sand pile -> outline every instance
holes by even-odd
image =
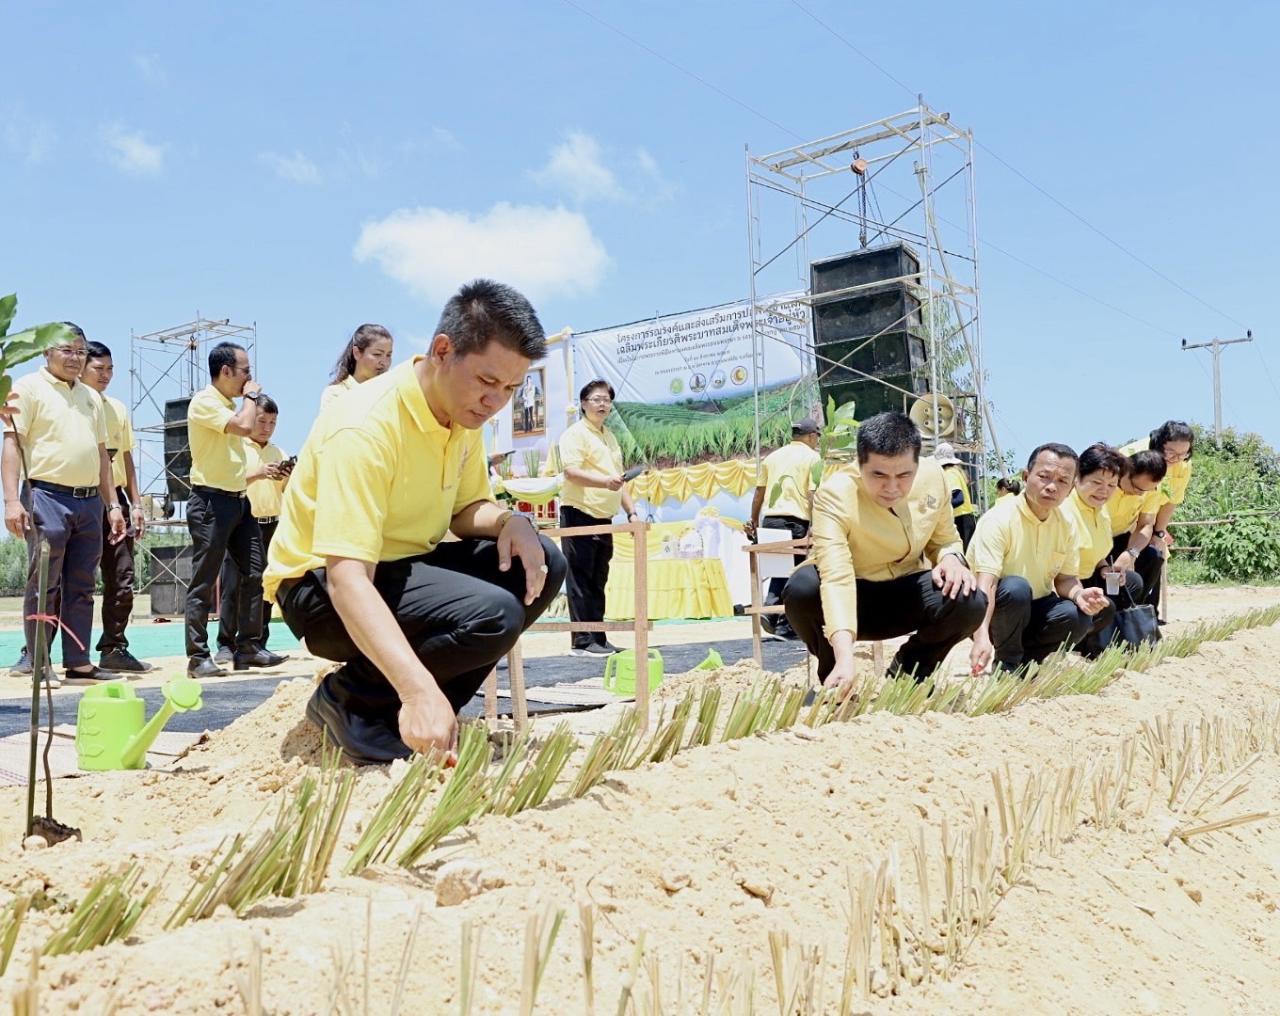
[[[406,976],[407,1012],[457,1011],[462,925],[481,929],[476,1012],[516,1012],[528,920],[553,905],[567,912],[541,987],[539,1012],[566,1013],[584,1010],[576,905],[585,899],[595,907],[596,1008],[613,1012],[641,932],[649,952],[637,975],[640,990],[656,977],[663,985],[663,1012],[696,1012],[709,955],[726,983],[736,970],[752,969],[757,1010],[776,1012],[768,933],[785,929],[793,943],[822,948],[828,1000],[837,996],[846,939],[847,878],[897,853],[905,871],[920,833],[935,846],[944,820],[954,832],[994,800],[990,772],[1004,766],[1017,784],[1041,769],[1109,759],[1143,724],[1167,716],[1194,724],[1204,715],[1261,732],[1280,695],[1280,626],[1243,633],[1142,674],[1127,674],[1100,695],[1032,702],[1007,714],[986,717],[869,715],[851,723],[779,733],[683,752],[670,761],[612,777],[580,801],[556,802],[510,819],[488,817],[452,836],[415,871],[378,867],[360,878],[333,878],[323,894],[261,904],[244,919],[215,918],[166,934],[159,927],[186,884],[178,875],[132,943],[44,961],[39,978],[46,1011],[101,1012],[114,986],[121,986],[119,1012],[242,1012],[254,938],[260,943],[267,1012],[327,1012],[344,994],[360,1012],[367,979],[372,1012],[388,1012],[405,940],[419,907],[423,915]],[[1092,819],[1091,804],[1056,856],[1040,852],[971,944],[955,977],[907,985],[859,1008],[903,1012],[1280,1012],[1280,821],[1256,822],[1166,845],[1175,817],[1161,793],[1151,793],[1146,755],[1138,755],[1132,792],[1107,827]],[[134,852],[157,877],[168,860],[186,866],[273,801],[270,775],[284,785],[315,758],[316,737],[298,726],[309,683],[296,681],[185,759],[183,774],[105,774],[59,784],[60,810],[86,830],[86,843],[32,854],[10,853],[0,867],[0,884],[12,889],[36,878],[69,897],[110,859]],[[1246,774],[1226,815],[1280,811],[1280,726]],[[344,848],[391,781],[385,772],[361,770]],[[729,687],[748,687],[762,675],[749,663],[709,676]],[[24,978],[25,937],[5,983]],[[366,913],[372,907],[370,970],[363,966]],[[0,805],[13,810],[19,797],[6,793]],[[786,680],[808,681],[799,667]]]

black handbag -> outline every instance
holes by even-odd
[[[1117,610],[1116,616],[1111,626],[1101,634],[1101,645],[1122,643],[1134,648],[1146,645],[1153,645],[1160,641],[1161,636],[1155,608],[1148,604],[1136,604],[1125,588],[1122,594],[1130,600],[1130,606]]]

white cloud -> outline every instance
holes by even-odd
[[[105,154],[109,162],[122,172],[130,175],[153,176],[163,172],[166,144],[148,142],[140,131],[129,131],[117,123],[103,128],[102,137],[107,149]]]
[[[635,163],[640,175],[645,181],[644,188],[648,196],[656,200],[667,200],[674,196],[677,189],[675,185],[666,179],[652,155],[645,148],[638,148],[635,155]]]
[[[321,174],[319,169],[309,158],[299,151],[295,151],[291,156],[272,152],[262,152],[258,158],[266,165],[281,179],[289,182],[306,185],[317,184],[321,181]]]
[[[45,161],[51,153],[56,136],[53,126],[46,121],[28,116],[19,106],[6,106],[0,112],[0,121],[3,125],[0,135],[4,148],[27,164],[36,165]]]
[[[461,143],[453,132],[443,127],[436,126],[432,128],[431,133],[433,141],[440,147],[448,150],[457,151],[463,148]]]
[[[160,87],[168,84],[167,73],[158,55],[153,53],[137,54],[133,57],[134,66],[142,78],[149,84]]]
[[[545,186],[566,192],[579,202],[595,199],[620,200],[626,196],[615,175],[603,162],[601,147],[596,139],[585,133],[576,131],[568,134],[565,141],[553,148],[546,165],[530,174],[536,181]]]
[[[463,283],[475,277],[490,277],[514,286],[536,301],[558,294],[572,295],[596,288],[611,263],[607,253],[582,214],[559,207],[502,203],[479,215],[434,208],[399,209],[384,218],[364,225],[353,252],[357,262],[375,261],[386,274],[432,302],[443,302]]]

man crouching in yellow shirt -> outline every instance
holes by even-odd
[[[974,636],[970,659],[973,674],[980,674],[993,659],[999,667],[1013,672],[1026,661],[1041,661],[1061,646],[1075,647],[1091,630],[1094,616],[1111,606],[1103,589],[1084,587],[1077,576],[1080,554],[1078,531],[1061,507],[1073,490],[1079,458],[1074,451],[1063,444],[1050,443],[1034,449],[1023,474],[1025,489],[1021,495],[999,500],[979,521],[969,548],[973,566],[989,604],[986,616]]]
[[[920,459],[921,437],[916,425],[903,413],[885,412],[860,424],[857,435],[858,464],[840,471],[818,489],[813,506],[813,563],[803,565],[790,578],[782,593],[788,621],[818,661],[818,675],[825,687],[848,686],[854,679],[854,641],[878,640],[911,635],[894,658],[889,672],[911,673],[922,682],[944,661],[951,648],[975,631],[988,605],[965,561],[942,468],[933,458]]]
[[[532,363],[547,354],[544,331],[527,299],[509,287],[481,279],[465,286],[446,304],[427,353],[347,392],[324,411],[303,448],[287,489],[264,580],[264,590],[311,653],[344,664],[320,681],[307,707],[308,718],[356,764],[376,764],[434,749],[450,752],[457,746],[457,712],[471,699],[491,669],[547,607],[565,579],[565,559],[552,542],[539,536],[530,520],[492,502],[480,427],[508,403]],[[448,530],[459,540],[440,543]]]

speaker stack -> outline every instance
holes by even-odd
[[[191,457],[187,424],[187,415],[190,398],[166,400],[164,414],[164,463],[167,497],[170,502],[188,501],[190,494]]]
[[[919,277],[919,258],[906,244],[897,244],[835,256],[811,263],[814,340],[822,405],[832,398],[838,406],[853,401],[859,421],[884,411],[906,411],[917,396],[928,392],[927,349],[919,301],[911,292],[908,281]]]

